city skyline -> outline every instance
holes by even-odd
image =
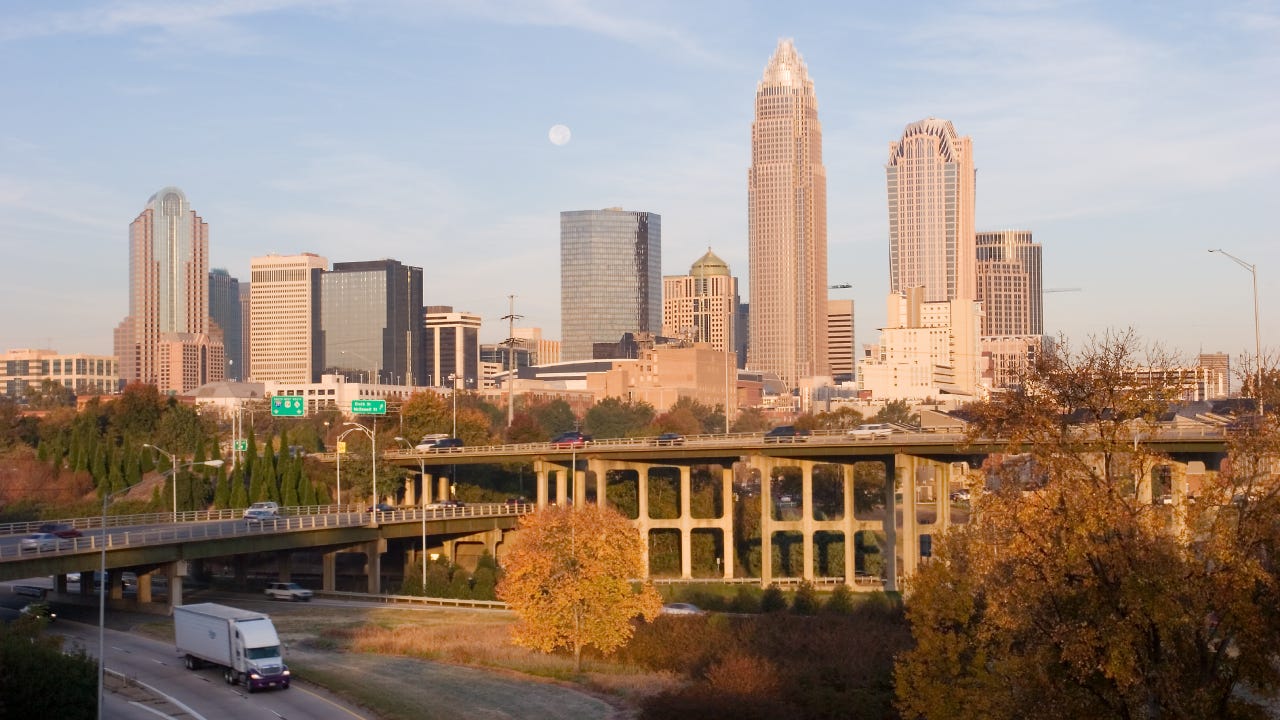
[[[1045,331],[1082,341],[1087,333],[1128,326],[1193,358],[1198,351],[1253,352],[1248,273],[1204,251],[1217,246],[1258,266],[1264,348],[1274,348],[1280,251],[1264,212],[1280,170],[1277,154],[1242,150],[1269,147],[1280,100],[1259,88],[1274,87],[1280,64],[1280,11],[1247,3],[1184,7],[1029,4],[1000,10],[981,4],[932,9],[905,31],[889,9],[816,6],[799,12],[745,5],[730,24],[717,6],[570,4],[437,6],[279,2],[189,3],[11,4],[0,12],[1,83],[13,111],[0,120],[0,240],[7,249],[0,300],[21,310],[0,325],[0,348],[52,347],[64,352],[111,352],[111,329],[127,311],[124,228],[143,197],[169,183],[184,188],[211,227],[209,263],[246,282],[250,257],[313,252],[338,262],[390,257],[424,268],[425,304],[448,304],[484,317],[486,340],[501,339],[509,294],[530,327],[559,328],[556,242],[560,210],[621,205],[663,215],[665,274],[680,274],[710,245],[746,280],[747,234],[743,177],[750,162],[751,89],[759,79],[760,59],[783,37],[794,37],[821,92],[828,183],[829,281],[854,285],[830,296],[856,300],[858,345],[873,341],[885,307],[888,232],[884,209],[884,143],[924,116],[947,118],[979,147],[977,231],[1029,227],[1044,246],[1044,287],[1082,286],[1083,292],[1045,297]],[[567,144],[551,144],[546,132],[557,123],[573,129]]]

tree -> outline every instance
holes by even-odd
[[[920,422],[919,413],[911,413],[911,407],[906,400],[894,400],[886,403],[877,413],[874,417],[874,421],[878,423],[894,423],[902,425],[918,426]]]
[[[73,391],[58,381],[50,378],[45,378],[36,386],[28,389],[27,402],[31,408],[44,410],[59,407],[75,407],[76,397]]]
[[[584,419],[584,424],[588,432],[597,438],[617,438],[634,436],[640,433],[642,429],[653,421],[654,411],[652,406],[644,402],[624,401],[616,397],[607,397],[594,405],[587,413]]]
[[[742,433],[763,432],[771,427],[769,420],[759,408],[749,407],[740,410],[732,424],[731,431],[735,433]]]
[[[574,508],[549,507],[521,518],[496,593],[520,618],[512,631],[515,644],[545,652],[565,647],[573,652],[575,673],[581,671],[581,649],[591,645],[607,655],[625,643],[633,633],[632,619],[638,615],[650,620],[658,615],[662,601],[650,584],[636,590],[629,579],[643,576],[642,541],[629,522],[614,510],[594,505]]]
[[[1207,474],[1194,503],[1151,503],[1149,484],[1167,461],[1136,441],[1157,432],[1159,418],[1179,392],[1157,373],[1134,373],[1138,369],[1176,366],[1157,349],[1143,358],[1132,332],[1092,339],[1075,354],[1065,343],[1042,357],[1017,388],[976,407],[973,434],[1007,440],[1009,455],[990,463],[987,490],[976,499],[979,522],[955,528],[934,545],[935,558],[913,577],[907,610],[917,647],[899,657],[896,673],[897,706],[907,718],[1245,718],[1260,717],[1266,693],[1280,684],[1273,643],[1280,634],[1280,581],[1274,559],[1280,546],[1280,483],[1271,464],[1280,454],[1280,429],[1271,418],[1231,439],[1223,471]]]
[[[577,418],[569,404],[562,399],[555,399],[551,401],[533,404],[527,410],[536,420],[538,425],[542,427],[546,434],[542,439],[546,439],[562,432],[575,429],[577,425]]]

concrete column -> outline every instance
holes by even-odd
[[[65,573],[60,573],[54,576],[54,589],[57,594],[62,595],[67,594],[67,578]]]
[[[813,471],[815,463],[808,461],[802,461],[800,465],[802,476],[801,501],[802,513],[801,519],[803,579],[813,580],[815,574],[814,570],[813,515]]]
[[[123,569],[111,569],[107,571],[109,585],[107,597],[112,600],[122,600],[123,596]]]
[[[336,559],[337,553],[333,551],[322,554],[322,589],[328,591],[332,591],[336,590]]]
[[[853,494],[854,490],[854,467],[850,464],[841,464],[843,492],[843,511],[844,555],[844,578],[845,584],[851,587],[855,585],[856,567],[856,527],[854,500]]]
[[[442,543],[442,556],[451,564],[456,562],[456,548],[457,542],[454,540],[444,540]]]
[[[152,573],[137,574],[137,584],[136,599],[139,604],[152,602]]]
[[[691,466],[682,464],[679,468],[680,506],[680,516],[681,578],[686,579],[692,578],[691,538],[692,530],[691,501]]]
[[[183,597],[183,575],[181,574],[183,561],[176,561],[167,564],[165,569],[167,574],[169,587],[169,604],[170,608],[185,604]],[[141,578],[139,584],[141,588]]]
[[[646,523],[651,519],[649,511],[649,472],[651,466],[638,464],[635,468],[637,472],[638,518],[642,521]]]
[[[558,507],[566,507],[568,502],[568,478],[569,468],[557,468],[556,473],[555,502]]]
[[[773,578],[772,557],[772,545],[773,521],[771,512],[772,504],[772,471],[774,467],[772,460],[761,456],[753,457],[753,465],[759,468],[761,475],[760,489],[761,495],[761,581],[762,587],[768,587],[771,583]]]
[[[587,469],[595,473],[596,481],[596,504],[600,507],[607,507],[607,465],[601,461],[594,459],[588,461]]]
[[[897,528],[897,517],[898,509],[895,490],[898,486],[898,459],[906,456],[895,455],[885,460],[885,488],[886,504],[883,528],[886,539],[885,546],[880,549],[884,555],[885,573],[885,582],[884,586],[886,591],[896,591],[900,589],[897,582],[898,573],[897,552],[900,534]]]
[[[408,506],[417,506],[417,485],[421,480],[421,474],[416,479],[412,476],[406,477],[404,481],[404,504]]]
[[[538,509],[544,508],[548,505],[549,487],[548,472],[546,464],[541,461],[534,462],[534,469],[536,481],[536,494],[535,501]]]
[[[374,540],[363,544],[366,557],[367,591],[371,594],[381,594],[381,554],[385,549],[385,540]]]
[[[243,587],[247,581],[247,558],[243,555],[235,555],[232,560],[234,581],[237,586]]]
[[[572,488],[575,508],[583,508],[586,504],[586,475],[585,471],[580,471],[576,465],[571,468]]]
[[[733,577],[735,557],[734,552],[734,512],[735,502],[733,488],[734,473],[731,465],[722,469],[722,497],[723,514],[721,519],[723,558],[723,578],[728,579]]]
[[[916,516],[918,503],[916,495],[917,475],[919,468],[918,458],[906,455],[898,455],[898,477],[903,498],[900,544],[904,566],[900,568],[900,575],[905,579],[913,575],[917,567],[920,553]]]
[[[432,497],[432,485],[435,477],[429,472],[422,475],[420,479],[421,493],[420,502],[424,506],[433,502]]]
[[[292,553],[288,551],[278,551],[276,555],[277,573],[277,579],[281,582],[287,582],[291,581],[291,569]]]
[[[447,476],[440,476],[437,480],[437,500],[440,501],[453,499],[450,486],[450,478]]]

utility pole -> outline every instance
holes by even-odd
[[[508,349],[507,366],[508,401],[508,429],[512,426],[514,418],[514,376],[515,372],[514,349],[516,342],[514,335],[514,321],[524,317],[514,313],[514,299],[514,294],[508,296],[509,302],[509,313],[501,318],[509,320],[509,334],[505,343]]]

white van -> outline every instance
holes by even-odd
[[[441,440],[451,439],[451,435],[442,433],[428,434],[423,436],[419,443],[414,449],[423,452],[434,449]]]
[[[893,434],[895,430],[892,424],[885,423],[875,423],[871,424],[864,424],[852,429],[848,433],[849,435],[858,438],[872,438],[887,437]]]

